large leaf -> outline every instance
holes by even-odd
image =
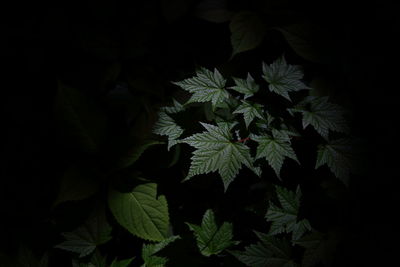
[[[289,243],[284,239],[279,239],[275,237],[261,233],[257,232],[256,233],[261,242],[247,246],[244,251],[230,251],[230,253],[236,257],[240,261],[248,266],[253,267],[292,267],[299,266],[291,259],[291,249]]]
[[[227,248],[237,243],[232,240],[233,236],[232,229],[233,231],[233,227],[231,223],[225,222],[218,228],[215,219],[214,214],[212,210],[207,210],[204,215],[202,221],[201,226],[196,225],[188,223],[187,224],[192,231],[194,232],[199,250],[205,256],[215,255],[220,253]]]
[[[168,136],[168,150],[179,141],[176,140],[180,137],[184,130],[179,126],[176,123],[173,118],[170,117],[166,112],[162,111],[160,112],[159,113],[159,117],[153,128],[153,133],[164,136]]]
[[[197,76],[183,80],[184,81],[174,82],[174,84],[189,92],[193,94],[187,103],[200,102],[206,102],[211,101],[213,108],[216,108],[217,104],[223,103],[229,97],[229,93],[226,91],[225,87],[226,81],[216,68],[213,72],[205,68],[201,67],[196,73]]]
[[[340,138],[342,139],[333,140],[329,141],[326,145],[319,145],[316,165],[315,167],[316,169],[325,164],[329,167],[329,168],[335,175],[338,178],[342,181],[347,185],[350,171],[352,168],[352,148],[350,140],[346,138]]]
[[[163,195],[157,196],[157,185],[154,183],[147,183],[135,187],[131,193],[122,193],[112,190],[110,191],[108,200],[111,211],[118,222],[131,233],[141,238],[154,241],[163,241],[168,235],[169,218],[167,202]]]
[[[255,13],[247,11],[243,11],[238,13],[233,16],[230,23],[231,39],[231,43],[233,48],[232,57],[239,53],[253,49],[260,45],[263,39],[265,31],[265,27],[262,19]]]
[[[300,80],[303,78],[303,72],[300,66],[287,64],[284,56],[282,56],[269,65],[263,62],[263,77],[269,84],[269,90],[284,97],[290,101],[289,91],[290,92],[298,91],[304,89],[311,89]]]
[[[154,244],[144,244],[142,248],[142,258],[144,262],[145,263],[141,266],[144,267],[163,267],[168,261],[168,259],[164,257],[156,256],[155,254],[157,253],[167,246],[171,243],[180,238],[179,236],[172,236],[158,243]]]
[[[289,111],[294,112],[298,112],[302,113],[303,117],[303,129],[310,125],[315,128],[315,129],[320,135],[326,139],[328,139],[329,131],[343,132],[347,133],[349,129],[346,121],[343,116],[345,112],[343,108],[338,105],[328,102],[328,97],[323,97],[309,96]]]
[[[296,155],[292,148],[289,140],[284,135],[280,134],[275,134],[274,136],[270,136],[266,134],[262,135],[263,136],[252,135],[251,138],[258,143],[256,159],[263,158],[267,160],[269,164],[274,170],[279,179],[280,177],[280,171],[284,161],[285,157],[288,157],[298,162]]]
[[[226,123],[220,123],[216,126],[204,123],[200,123],[207,131],[193,135],[182,140],[182,142],[186,143],[196,148],[191,159],[192,160],[188,175],[185,179],[189,179],[195,175],[203,174],[218,171],[223,181],[226,190],[229,185],[238,174],[243,164],[254,171],[258,176],[260,173],[259,169],[253,166],[253,159],[250,154],[250,149],[244,144],[236,141],[232,141],[232,136],[230,131],[233,125]]]
[[[96,246],[103,244],[107,242],[111,239],[111,232],[112,228],[108,223],[106,219],[104,210],[99,211],[95,211],[82,226],[71,232],[66,232],[62,234],[66,240],[60,244],[55,247],[58,248],[74,252],[79,253],[79,257],[83,257],[89,255],[95,250]]]
[[[251,76],[249,72],[246,79],[234,78],[233,79],[236,85],[228,88],[231,89],[243,94],[244,94],[244,99],[248,99],[247,98],[252,96],[257,92],[259,91],[259,85],[255,83],[255,82],[252,76]]]
[[[292,232],[292,241],[298,240],[307,230],[312,230],[308,220],[304,219],[298,221],[298,214],[300,205],[301,191],[299,186],[296,193],[285,189],[285,188],[277,186],[276,190],[279,202],[281,207],[276,206],[273,202],[270,201],[270,205],[266,215],[266,220],[272,222],[269,234],[274,235],[284,232],[288,233]]]
[[[262,110],[263,106],[259,104],[253,104],[247,101],[242,101],[242,102],[233,113],[239,113],[243,114],[246,126],[248,128],[250,124],[256,117],[260,119],[264,119],[263,112]]]

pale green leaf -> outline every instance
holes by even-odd
[[[263,106],[255,103],[253,104],[247,101],[242,101],[242,102],[238,107],[233,113],[239,113],[243,114],[246,126],[248,128],[250,124],[256,117],[260,119],[264,119],[263,112],[262,113]]]
[[[187,224],[192,232],[193,231],[196,238],[196,241],[201,254],[208,257],[208,256],[215,255],[220,253],[227,248],[237,243],[232,240],[233,236],[233,232],[232,234],[233,227],[231,223],[224,222],[221,227],[218,228],[215,219],[214,214],[212,210],[207,210],[204,215],[202,221],[201,226],[196,225],[188,223]]]
[[[173,114],[181,112],[185,110],[185,106],[178,102],[177,100],[173,99],[173,106],[162,107],[160,110],[165,112],[169,114]]]
[[[233,78],[234,81],[236,85],[228,88],[238,92],[244,94],[244,99],[246,99],[252,96],[259,91],[259,85],[255,83],[255,82],[252,76],[248,72],[247,79]]]
[[[187,174],[186,180],[196,175],[218,171],[223,181],[226,190],[229,185],[237,175],[243,164],[259,175],[259,170],[253,166],[253,159],[250,154],[250,149],[243,143],[232,141],[232,135],[230,131],[234,125],[226,123],[219,123],[218,126],[202,123],[201,123],[207,131],[193,135],[182,140],[182,142],[186,143],[196,148],[191,159],[192,160],[188,175]]]
[[[174,145],[178,143],[177,139],[181,136],[184,131],[181,127],[177,125],[173,118],[172,118],[166,113],[162,111],[160,113],[159,111],[159,116],[158,120],[153,127],[153,133],[164,136],[168,136],[168,150]]]
[[[121,225],[133,234],[141,238],[153,241],[163,241],[168,235],[169,218],[167,202],[163,195],[157,196],[157,185],[154,183],[148,183],[146,184],[138,185],[129,193],[122,193],[112,190],[110,191],[108,200],[111,211],[118,222]]]
[[[233,47],[232,57],[239,53],[246,51],[251,50],[255,48],[261,44],[264,37],[265,27],[262,19],[255,13],[247,11],[243,11],[238,13],[233,16],[230,23],[231,39],[232,49]]]
[[[274,170],[277,176],[280,178],[280,171],[284,161],[285,157],[288,157],[298,162],[296,155],[287,139],[279,135],[272,137],[266,134],[261,136],[253,135],[252,139],[258,143],[256,159],[262,158],[266,158],[269,164]]]
[[[172,236],[158,243],[154,244],[144,244],[142,248],[142,258],[144,262],[143,267],[163,267],[168,261],[168,259],[164,257],[156,256],[155,254],[157,253],[167,246],[171,243],[180,238],[179,236]]]
[[[207,102],[211,101],[212,105],[215,110],[217,104],[223,103],[230,96],[225,87],[226,81],[216,68],[213,72],[205,68],[201,67],[196,73],[197,76],[183,80],[184,81],[174,82],[174,84],[189,92],[193,94],[187,103],[200,102]]]
[[[263,62],[263,78],[269,83],[269,87],[270,91],[280,95],[291,101],[289,94],[291,92],[298,91],[304,89],[311,89],[300,80],[303,78],[303,72],[300,66],[292,65],[286,63],[284,56],[283,56],[274,61],[270,66]]]

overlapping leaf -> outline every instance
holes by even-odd
[[[252,76],[251,76],[249,72],[246,79],[234,78],[233,79],[236,85],[228,88],[238,92],[244,94],[244,99],[246,99],[252,96],[259,91],[259,85],[255,83],[255,82]]]
[[[296,155],[291,146],[290,143],[284,135],[274,133],[276,134],[274,136],[270,136],[266,134],[262,135],[263,136],[252,135],[251,138],[258,143],[256,159],[262,158],[266,158],[269,164],[274,170],[277,176],[280,178],[280,171],[284,161],[285,157],[288,157],[298,162]]]
[[[186,143],[196,148],[191,159],[192,160],[188,175],[185,179],[189,179],[195,175],[203,174],[218,171],[223,181],[226,190],[229,185],[237,175],[243,164],[254,171],[258,176],[261,171],[253,166],[253,159],[250,154],[250,149],[243,143],[232,141],[232,136],[230,131],[234,125],[227,123],[218,123],[217,126],[204,123],[200,123],[207,131],[193,135],[182,140],[182,142]]]
[[[289,191],[282,187],[277,186],[276,190],[279,202],[281,207],[276,206],[273,202],[270,201],[270,205],[266,215],[266,220],[272,222],[269,234],[274,235],[285,232],[288,233],[292,233],[292,241],[298,240],[307,230],[312,230],[308,220],[304,219],[298,221],[298,215],[300,204],[301,192],[300,187],[298,187],[296,193]]]
[[[157,185],[153,183],[147,183],[135,187],[131,193],[122,193],[115,191],[110,191],[109,196],[109,206],[114,216],[119,223],[131,233],[141,238],[153,241],[161,241],[168,237],[167,236],[169,222],[169,218],[167,201],[163,195],[157,197]]]
[[[184,81],[174,82],[174,84],[189,92],[193,94],[187,103],[198,102],[206,102],[211,101],[214,108],[220,103],[224,102],[229,96],[229,94],[225,88],[226,81],[216,68],[213,72],[205,68],[202,67],[196,72],[197,76],[183,80]]]
[[[256,233],[261,242],[247,246],[244,251],[230,251],[230,253],[236,257],[240,261],[248,266],[253,267],[263,267],[267,266],[276,267],[292,267],[299,266],[292,259],[291,252],[291,248],[289,242],[285,239],[279,239],[273,236],[257,232]]]
[[[282,56],[272,63],[273,64],[268,65],[265,63],[263,63],[263,77],[269,84],[269,88],[271,92],[274,92],[284,97],[290,101],[291,100],[289,94],[290,92],[297,91],[304,89],[311,89],[300,80],[303,78],[303,72],[300,66],[293,65],[287,64],[285,58]]]
[[[246,126],[248,128],[250,124],[256,117],[260,119],[264,119],[264,118],[262,110],[263,106],[255,103],[253,104],[247,101],[242,101],[242,102],[238,107],[233,113],[241,113],[243,114]]]
[[[193,231],[196,238],[197,244],[200,251],[204,256],[216,255],[232,245],[237,244],[232,240],[233,236],[233,232],[232,234],[233,227],[231,223],[225,222],[218,228],[215,219],[214,214],[212,210],[207,210],[204,215],[202,221],[201,226],[196,225],[188,223],[187,224],[192,231]]]
[[[293,112],[301,112],[303,116],[303,128],[305,128],[309,125],[313,126],[318,133],[327,140],[330,132],[328,131],[344,132],[344,133],[348,132],[348,126],[344,117],[344,112],[343,108],[338,105],[328,102],[328,97],[323,97],[309,96],[301,102],[293,109],[290,110]]]

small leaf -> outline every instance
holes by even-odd
[[[147,140],[142,143],[137,145],[130,149],[126,155],[117,160],[117,168],[121,169],[126,168],[130,166],[137,161],[144,152],[150,147],[154,145],[160,144],[164,144],[164,142],[157,141],[153,140]]]
[[[350,171],[353,166],[352,161],[352,157],[351,152],[352,148],[350,140],[346,138],[340,138],[342,139],[332,140],[327,144],[319,146],[318,151],[316,166],[315,167],[316,169],[325,164],[326,164],[336,177],[340,179],[344,183],[348,186],[348,180]]]
[[[215,110],[217,104],[223,103],[230,96],[225,87],[226,81],[216,68],[213,72],[205,68],[201,67],[196,73],[197,77],[189,78],[179,82],[172,82],[176,85],[189,92],[193,94],[187,103],[200,102],[206,102],[211,101],[212,105]]]
[[[233,235],[232,231],[233,227],[231,223],[224,222],[219,229],[217,225],[215,219],[214,214],[212,210],[207,210],[203,217],[201,226],[196,225],[188,223],[185,223],[189,226],[190,230],[194,232],[199,250],[205,256],[217,255],[230,246],[236,244],[236,242],[232,241]]]
[[[256,13],[245,11],[237,13],[233,16],[230,23],[231,39],[231,43],[233,48],[232,59],[236,54],[253,49],[260,45],[264,37],[265,31],[265,27],[263,21]]]
[[[177,139],[179,138],[184,131],[181,127],[177,125],[173,119],[166,113],[162,111],[163,112],[159,112],[159,118],[155,125],[153,127],[153,133],[164,136],[168,136],[168,150],[174,145],[178,143]]]
[[[244,94],[244,99],[248,99],[247,98],[252,96],[259,91],[259,85],[256,84],[252,76],[248,72],[247,78],[246,80],[238,78],[233,78],[234,81],[236,85],[228,88],[238,92]]]
[[[121,260],[117,261],[117,259],[114,259],[110,266],[111,267],[128,267],[133,260],[135,258],[128,258],[130,259]]]
[[[269,164],[274,170],[279,179],[280,177],[280,171],[284,160],[286,156],[298,162],[296,155],[287,139],[283,136],[276,136],[272,137],[266,134],[261,136],[253,135],[252,139],[258,143],[256,159],[265,157]]]
[[[168,259],[164,257],[154,255],[163,249],[171,243],[180,238],[179,236],[172,236],[158,243],[154,244],[144,244],[142,248],[142,258],[144,262],[144,263],[143,267],[163,267],[168,261]]]
[[[230,20],[233,14],[231,11],[227,10],[227,1],[225,0],[204,0],[198,4],[196,8],[195,15],[200,18],[210,22],[219,23],[221,23],[226,22]]]
[[[160,110],[165,112],[169,114],[173,114],[181,112],[185,110],[185,106],[180,103],[174,99],[173,100],[173,106],[163,107]]]
[[[168,208],[166,198],[162,195],[157,197],[157,185],[154,183],[147,183],[135,187],[131,193],[122,193],[112,190],[110,191],[108,200],[111,211],[118,222],[121,225],[133,234],[141,238],[153,241],[162,241],[167,237],[169,222]]]
[[[303,78],[303,73],[300,67],[295,65],[290,65],[286,63],[284,56],[282,56],[279,58],[270,65],[263,63],[263,77],[269,84],[269,90],[284,97],[288,100],[291,101],[289,94],[289,92],[298,91],[304,89],[311,89],[300,80]]]
[[[89,219],[81,226],[75,230],[71,232],[66,232],[62,234],[66,240],[60,244],[54,247],[74,252],[79,253],[79,257],[83,257],[88,255],[92,253],[95,249],[97,245],[103,244],[107,242],[111,239],[111,232],[112,228],[108,223],[105,216],[104,209],[102,212],[97,211],[89,217]]]
[[[241,113],[243,114],[246,126],[248,128],[250,124],[256,117],[260,119],[264,119],[264,117],[262,111],[263,106],[259,104],[250,104],[252,103],[246,101],[242,101],[242,104],[232,113]]]

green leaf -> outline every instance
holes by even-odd
[[[300,204],[301,192],[300,187],[298,187],[296,193],[289,191],[282,187],[277,186],[276,190],[279,202],[281,207],[276,206],[275,204],[270,201],[270,206],[265,217],[268,221],[272,222],[269,234],[274,235],[285,232],[288,233],[292,233],[292,241],[298,240],[307,230],[312,230],[308,220],[304,219],[298,222],[298,215]]]
[[[303,255],[302,264],[303,267],[313,267],[322,262],[326,266],[330,266],[333,260],[334,255],[339,239],[336,233],[332,232],[327,234],[313,231],[295,242],[295,244],[299,245],[306,249]]]
[[[259,143],[258,144],[256,158],[257,159],[265,157],[269,164],[274,170],[279,179],[280,177],[280,171],[284,161],[285,157],[289,157],[299,163],[295,153],[286,137],[281,135],[276,134],[273,137],[266,134],[261,136],[253,135],[252,134],[251,139]]]
[[[301,112],[303,116],[303,128],[305,128],[309,125],[313,126],[316,131],[323,137],[328,140],[329,132],[330,131],[342,132],[347,133],[349,129],[348,128],[347,123],[343,116],[345,112],[343,108],[338,105],[328,102],[328,97],[321,97],[309,96],[297,105],[292,111],[295,112]]]
[[[247,78],[246,80],[238,78],[233,78],[234,81],[236,85],[228,88],[238,92],[244,94],[244,99],[246,99],[252,96],[259,91],[259,85],[255,83],[255,82],[252,76],[248,72]]]
[[[0,253],[0,260],[1,266],[5,266],[6,267],[10,266],[21,267],[48,267],[48,261],[49,257],[47,252],[43,254],[41,258],[40,259],[36,257],[32,250],[27,247],[23,245],[19,245],[18,252],[15,258],[11,258],[4,255],[2,258]]]
[[[173,106],[163,107],[160,110],[165,112],[169,114],[173,114],[181,112],[185,110],[185,106],[180,103],[174,99],[173,100]]]
[[[284,56],[283,56],[274,61],[270,66],[263,62],[263,77],[269,84],[269,90],[275,93],[284,97],[288,100],[291,101],[289,94],[289,92],[298,91],[304,89],[311,89],[300,80],[303,78],[303,72],[300,66],[292,65],[286,63]]]
[[[166,113],[162,111],[163,112],[159,112],[159,116],[158,120],[153,127],[153,133],[164,136],[168,136],[168,150],[174,145],[178,143],[177,139],[179,138],[184,131],[181,127],[177,125],[175,121]]]
[[[196,241],[201,254],[205,256],[216,255],[220,253],[227,248],[237,243],[237,242],[232,241],[233,235],[232,231],[233,227],[231,223],[225,222],[218,229],[215,219],[213,211],[209,209],[205,213],[202,220],[201,226],[196,225],[188,223],[186,223],[189,227],[191,231],[193,231],[196,238]]]
[[[133,260],[135,258],[128,258],[130,259],[126,259],[117,261],[117,259],[114,259],[110,266],[111,267],[128,267]]]
[[[227,9],[227,1],[225,0],[204,0],[198,4],[196,8],[195,15],[200,18],[210,22],[219,23],[221,23],[226,22],[230,20],[233,14],[234,13],[228,10]]]
[[[326,164],[336,177],[342,181],[347,185],[350,171],[352,168],[352,146],[350,140],[346,138],[340,138],[342,139],[332,140],[324,145],[320,145],[318,149],[317,160],[315,168],[316,169],[325,164]]]
[[[284,239],[279,239],[275,237],[261,233],[257,232],[256,233],[261,242],[247,246],[244,251],[230,251],[230,253],[236,257],[240,261],[248,266],[253,267],[292,267],[299,266],[291,258],[291,249],[289,243]]]
[[[255,48],[262,43],[264,36],[265,32],[265,28],[263,20],[256,13],[245,11],[235,14],[232,18],[230,24],[231,38],[231,42],[233,50],[231,59],[237,54],[246,51],[251,50]]]
[[[189,78],[179,82],[172,82],[176,85],[189,92],[193,94],[187,103],[200,102],[206,102],[211,101],[212,105],[215,110],[217,104],[223,103],[230,96],[225,87],[226,81],[216,68],[213,72],[205,68],[201,67],[196,73],[197,77]]]
[[[250,124],[256,117],[260,119],[264,119],[263,113],[262,110],[263,106],[259,104],[253,104],[247,101],[242,101],[242,102],[239,106],[233,113],[241,113],[243,114],[246,126],[248,128]]]
[[[226,190],[229,185],[237,175],[243,164],[245,165],[259,175],[259,170],[253,166],[253,159],[250,154],[250,149],[243,143],[232,141],[232,136],[230,130],[233,128],[234,124],[224,123],[220,123],[216,126],[204,123],[200,123],[207,131],[193,135],[182,140],[182,142],[186,143],[196,148],[191,159],[192,160],[188,175],[185,180],[189,179],[195,175],[203,174],[218,171],[223,181]]]
[[[110,209],[118,222],[121,225],[133,234],[141,238],[153,241],[163,241],[168,235],[169,218],[167,202],[163,195],[157,196],[157,185],[154,183],[148,183],[136,186],[131,193],[122,193],[112,190],[110,191],[108,200]]]
[[[112,227],[108,223],[106,219],[104,210],[100,211],[102,212],[97,211],[89,217],[87,221],[81,226],[75,230],[71,232],[66,232],[62,234],[66,240],[60,244],[54,247],[77,253],[79,253],[79,257],[83,257],[89,255],[95,250],[96,246],[103,244],[107,242],[111,239],[111,233]]]
[[[93,153],[97,151],[101,143],[105,140],[106,118],[99,108],[92,103],[84,94],[75,88],[69,87],[60,83],[58,87],[58,92],[56,97],[55,106],[56,113],[65,130],[64,131],[73,142],[78,145],[81,150],[88,153]]]
[[[67,169],[61,178],[58,195],[52,207],[54,207],[61,203],[69,201],[77,201],[85,199],[93,195],[98,191],[99,185],[94,176],[89,170],[78,166],[73,166]]]
[[[180,238],[179,236],[172,236],[168,238],[158,243],[154,244],[144,244],[142,248],[142,258],[144,262],[145,263],[141,266],[144,267],[164,267],[168,260],[167,258],[154,255],[171,243]]]
[[[133,147],[122,157],[117,161],[117,168],[121,169],[126,168],[130,166],[137,161],[144,152],[150,147],[154,145],[160,144],[164,144],[164,142],[157,141],[153,140],[146,140],[146,141]]]

